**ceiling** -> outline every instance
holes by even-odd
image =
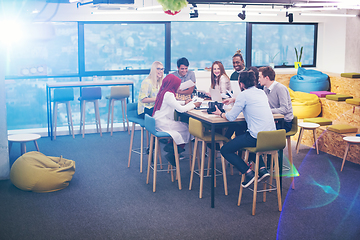
[[[182,9],[180,14],[183,19],[188,19],[190,12],[190,19],[195,10],[198,12],[201,19],[237,19],[239,13],[246,12],[246,20],[250,20],[254,21],[266,16],[278,16],[283,18],[291,13],[298,18],[302,15],[309,15],[314,14],[350,16],[355,17],[360,14],[360,0],[330,0],[326,1],[318,0],[234,0],[230,1],[218,0],[187,0],[189,6]],[[101,14],[102,20],[107,14],[111,15],[111,19],[119,19],[117,15],[125,14],[127,19],[135,20],[140,16],[148,14],[148,18],[143,18],[152,20],[163,19],[164,14],[164,10],[157,0],[55,0],[16,0],[12,1],[4,0],[0,0],[0,9],[2,13],[9,13],[13,10],[19,12],[15,15],[27,16],[30,19],[35,19],[39,21],[49,21],[53,19],[57,20],[56,16],[63,15],[71,16],[67,19],[73,20],[77,16],[83,16],[83,19],[90,20],[98,20]],[[129,2],[134,3],[119,4],[120,1]]]

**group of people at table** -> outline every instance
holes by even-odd
[[[224,67],[220,61],[215,61],[211,68],[211,89],[220,89],[220,94],[231,90],[230,81],[238,81],[241,91],[235,98],[227,98],[222,102],[226,105],[233,104],[232,109],[224,113],[217,107],[213,114],[230,121],[234,121],[242,111],[246,121],[240,124],[232,125],[226,131],[225,136],[229,138],[228,142],[224,144],[220,151],[224,158],[238,169],[241,173],[246,175],[242,185],[245,189],[255,181],[255,173],[250,167],[240,156],[236,154],[239,149],[246,147],[256,147],[257,135],[260,131],[271,131],[284,128],[287,132],[291,130],[293,117],[293,111],[288,88],[275,80],[275,71],[270,67],[252,67],[246,69],[240,49],[232,56],[234,71],[229,78],[226,73]],[[201,106],[201,102],[191,101],[191,95],[196,87],[194,86],[180,91],[180,84],[189,80],[196,82],[195,73],[188,70],[189,61],[184,57],[177,60],[178,70],[164,77],[164,68],[161,62],[155,61],[152,65],[149,76],[142,82],[138,102],[138,115],[143,118],[147,114],[154,117],[157,130],[169,133],[178,146],[179,152],[184,151],[185,144],[189,142],[191,138],[187,123],[174,120],[174,111],[185,112]],[[168,143],[163,150],[168,152],[165,157],[171,164],[175,166],[175,157],[172,143]],[[258,182],[267,179],[270,175],[266,168],[262,159],[260,158]],[[276,113],[284,115],[284,119],[282,123],[274,121],[273,114]],[[250,155],[249,163],[255,159],[255,155]],[[185,100],[184,106],[178,100]],[[235,138],[230,138],[235,131]]]

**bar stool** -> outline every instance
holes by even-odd
[[[106,99],[109,99],[108,119],[107,124],[107,132],[109,131],[109,127],[110,113],[111,115],[111,137],[113,134],[113,127],[114,109],[114,105],[115,101],[121,101],[122,110],[123,128],[125,131],[125,120],[126,118],[128,132],[130,135],[129,122],[126,116],[127,110],[127,99],[130,95],[130,93],[129,86],[113,86],[115,87],[111,87],[111,91],[110,96],[107,96]]]
[[[149,182],[150,172],[150,167],[153,171],[153,192],[157,191],[156,190],[156,183],[157,171],[165,171],[163,170],[158,170],[157,167],[157,161],[158,155],[156,154],[160,153],[159,143],[159,139],[166,138],[171,138],[171,135],[165,132],[161,132],[156,130],[155,127],[155,119],[149,115],[145,114],[145,126],[146,130],[150,132],[151,136],[150,141],[150,147],[148,161],[147,173],[147,177],[146,184],[150,183]],[[181,189],[181,181],[180,172],[179,157],[177,144],[173,141],[174,150],[176,167],[175,169],[176,171],[176,177],[178,181],[178,185],[180,191]],[[153,143],[155,142],[155,148],[154,152],[155,152],[153,160],[154,162],[152,167],[152,163]],[[171,170],[164,170],[173,172],[174,170],[171,165]],[[154,137],[156,141],[153,141]]]
[[[64,103],[66,106],[67,118],[69,130],[69,134],[72,134],[73,138],[75,138],[74,132],[74,128],[71,113],[70,101],[74,101],[74,89],[72,88],[58,88],[54,89],[54,96],[53,100],[54,104],[53,112],[54,110],[53,121],[53,126],[54,140],[56,139],[56,135],[57,115],[58,107],[59,103]]]
[[[346,137],[343,137],[343,140],[346,141],[347,145],[346,146],[345,152],[342,163],[341,170],[342,172],[345,163],[348,152],[350,145],[351,144],[356,145],[360,145],[360,137],[358,136],[350,136]]]
[[[291,136],[293,136],[297,133],[298,127],[297,115],[296,117],[295,115],[292,121],[292,127],[290,131],[286,133],[286,137],[287,143],[288,152],[290,167],[291,179],[292,185],[292,189],[295,189],[294,182],[294,178],[293,173],[294,175],[293,167],[294,169],[293,162],[292,152],[291,143]]]
[[[296,151],[298,154],[300,146],[300,145],[304,130],[312,130],[313,132],[314,141],[316,152],[317,150],[317,154],[319,154],[318,146],[317,141],[316,132],[316,128],[320,127],[320,124],[308,122],[303,122],[298,124],[298,125],[300,128],[300,130],[298,140],[296,146]]]
[[[101,99],[101,87],[85,87],[87,88],[82,88],[81,95],[78,99],[80,102],[80,109],[81,113],[80,122],[80,134],[82,131],[82,135],[84,139],[85,129],[85,112],[86,102],[93,102],[94,104],[95,113],[96,125],[97,133],[100,129],[100,136],[102,136],[101,123],[99,111],[99,107],[98,100]]]
[[[285,133],[287,132],[283,129],[274,131],[263,131],[258,133],[256,147],[250,147],[242,148],[246,151],[245,154],[245,162],[248,163],[249,152],[256,153],[255,172],[255,176],[253,194],[253,198],[252,215],[255,215],[256,203],[258,180],[259,161],[260,155],[267,154],[271,154],[271,167],[275,161],[275,174],[277,195],[278,201],[278,205],[279,211],[282,211],[281,191],[280,186],[279,164],[278,159],[278,150],[282,150],[286,145],[286,138]],[[238,206],[240,206],[242,195],[243,188],[241,183],[245,180],[245,174],[242,174],[242,179],[241,179],[239,195],[238,202]],[[267,201],[266,200],[266,191],[276,190],[274,189],[266,189],[266,183],[264,183],[264,190],[259,190],[259,192],[263,192],[263,202]],[[271,169],[271,175],[273,175],[273,171]],[[265,160],[267,158],[262,158]]]
[[[191,169],[191,175],[190,179],[189,190],[191,190],[192,186],[194,170],[198,143],[199,141],[203,141],[202,142],[201,167],[199,177],[200,175],[200,183],[199,198],[202,198],[203,186],[204,171],[205,159],[205,152],[207,147],[207,143],[211,143],[211,132],[205,132],[202,122],[193,118],[189,118],[189,133],[195,137],[194,149],[193,152],[193,157]],[[226,171],[225,160],[223,156],[221,156],[222,170],[223,179],[225,195],[228,195],[227,184]],[[228,138],[217,133],[215,133],[215,143],[218,143],[220,145],[220,149],[223,145],[223,143],[228,141]],[[216,186],[216,179],[215,181],[215,188]],[[209,156],[209,162],[211,157]]]
[[[140,173],[142,173],[143,157],[143,152],[144,148],[143,144],[144,140],[144,134],[145,120],[139,117],[137,111],[138,103],[129,103],[127,107],[127,117],[128,121],[132,122],[132,126],[129,151],[128,163],[128,167],[130,167],[131,156],[133,151],[135,152],[133,149],[133,142],[135,130],[135,124],[139,124],[141,128],[141,134],[140,153]]]

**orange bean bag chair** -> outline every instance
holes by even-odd
[[[61,157],[49,157],[37,151],[33,151],[24,154],[17,159],[12,165],[10,173],[10,179],[13,184],[20,189],[27,191],[41,192],[40,193],[57,191],[66,188],[69,184],[75,171],[75,162]]]

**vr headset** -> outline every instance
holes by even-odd
[[[221,112],[225,113],[225,109],[224,111],[223,106],[225,104],[221,103],[220,103],[216,101],[214,102],[209,102],[208,104],[208,108],[207,110],[208,114],[211,114],[216,111],[215,105],[216,106],[217,106]]]

